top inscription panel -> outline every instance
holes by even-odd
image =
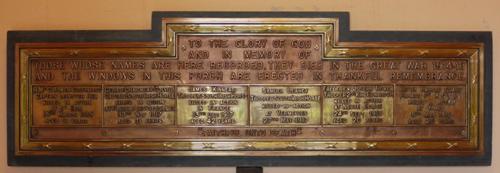
[[[205,155],[244,155],[267,156],[271,153],[285,156],[336,155],[372,155],[375,150],[379,156],[392,155],[476,155],[481,152],[482,116],[482,62],[481,45],[461,43],[361,43],[338,42],[337,19],[318,18],[290,19],[248,19],[240,23],[236,20],[164,18],[163,41],[159,43],[110,43],[20,44],[17,48],[19,52],[16,59],[17,105],[17,155],[88,156],[90,150],[93,156],[132,154],[130,155],[181,155],[186,156]]]

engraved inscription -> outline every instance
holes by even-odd
[[[320,51],[312,48],[312,44],[320,44],[320,36],[295,36],[291,37],[275,36],[253,36],[249,37],[241,36],[222,36],[214,37],[199,35],[201,36],[180,36],[186,39],[179,39],[178,44],[186,48],[179,51],[179,60],[177,64],[180,70],[188,70],[185,75],[180,78],[184,81],[206,81],[222,83],[247,83],[252,81],[261,83],[276,82],[292,83],[300,81],[312,79],[312,73],[306,70],[321,70],[321,61],[312,57],[320,57]]]
[[[317,125],[320,124],[321,109],[320,104],[320,86],[313,87],[303,86],[250,86],[250,99],[251,125],[304,125],[313,124]]]
[[[278,137],[292,137],[299,136],[303,134],[302,127],[275,128],[268,128],[270,127],[262,128],[243,128],[245,129],[239,128],[240,129],[234,128],[216,128],[200,127],[197,134],[202,137],[235,137],[258,138],[262,138],[271,137],[269,138]]]
[[[248,115],[247,110],[247,88],[242,86],[206,86],[198,85],[196,86],[177,86],[177,92],[178,124],[181,125],[192,126],[199,125],[203,126],[226,125],[246,125]]]
[[[174,117],[176,112],[175,101],[175,87],[171,86],[107,86],[103,88],[104,98],[104,126],[114,127],[118,126],[122,127],[125,126],[131,127],[136,126],[159,126],[172,125],[174,122]]]
[[[395,114],[399,116],[395,120],[395,124],[414,125],[465,125],[465,115],[466,110],[465,103],[465,86],[398,86],[396,92],[396,105]]]
[[[237,141],[246,139],[287,140],[296,138],[305,139],[438,139],[462,139],[467,137],[467,111],[469,60],[465,58],[435,57],[418,58],[410,56],[405,58],[383,57],[364,57],[348,58],[324,57],[323,46],[324,36],[319,34],[303,35],[243,35],[177,34],[175,57],[127,56],[118,53],[112,56],[82,55],[67,57],[30,57],[29,81],[32,86],[31,104],[33,105],[31,122],[36,139],[74,139],[84,138],[89,140],[142,139],[154,140],[229,139]]]
[[[100,87],[90,86],[86,87],[80,86],[33,86],[32,89],[33,97],[32,95],[33,103],[33,126],[42,126],[46,127],[55,126],[97,126],[101,125],[101,103],[102,99]]]
[[[325,124],[340,125],[382,125],[380,124],[388,125],[392,124],[393,116],[394,87],[390,85],[368,86],[344,86],[328,85],[324,87],[323,115]]]

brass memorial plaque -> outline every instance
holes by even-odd
[[[163,16],[158,36],[162,40],[149,42],[94,42],[90,41],[56,42],[20,42],[15,44],[14,78],[13,103],[14,156],[61,156],[84,157],[119,156],[125,157],[146,156],[325,156],[334,157],[357,156],[406,156],[488,157],[485,151],[485,75],[484,44],[476,42],[341,41],[341,17],[268,17],[264,18],[182,17]]]

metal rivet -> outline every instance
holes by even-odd
[[[232,32],[235,31],[233,26],[225,26],[224,29],[224,31],[228,32]]]
[[[34,51],[28,54],[32,55],[30,56],[38,56],[41,54],[37,51]]]
[[[329,143],[326,148],[329,149],[337,148],[336,147],[337,143]]]
[[[475,124],[477,120],[477,114],[476,113],[472,113],[471,118],[472,124]]]
[[[419,50],[419,54],[422,55],[428,54],[429,52],[429,50]]]
[[[386,55],[389,51],[390,50],[383,49],[379,51],[379,54],[382,55]]]
[[[325,130],[322,129],[320,130],[319,131],[320,136],[322,136],[326,135]]]
[[[407,143],[408,147],[407,145],[407,149],[415,149],[417,145],[417,143]]]
[[[305,31],[309,31],[310,32],[315,31],[312,26],[306,26],[304,30]]]
[[[52,147],[50,143],[46,143],[48,144],[44,144],[43,147],[44,148],[49,150],[53,148]]]
[[[458,145],[458,143],[454,142],[456,143],[448,143],[450,142],[447,143],[448,145],[447,149],[451,149],[457,147]]]
[[[195,25],[191,25],[189,28],[190,31],[194,31],[199,27]]]
[[[254,143],[248,142],[245,144],[245,149],[249,149],[250,150],[255,149]]]
[[[289,144],[288,142],[286,149],[294,150],[297,149],[297,146],[295,142],[290,142]]]
[[[342,56],[349,54],[348,53],[348,51],[346,50],[341,50],[341,52],[340,50],[338,54]]]
[[[166,142],[162,144],[162,145],[164,149],[171,149],[173,145],[172,143]]]
[[[173,37],[169,37],[168,44],[172,43],[173,41]]]
[[[214,147],[214,145],[213,147],[214,143],[202,143],[203,147],[203,149],[213,149]]]
[[[94,144],[91,143],[87,143],[89,144],[83,144],[84,148],[89,150],[93,149],[92,145]]]
[[[377,145],[377,143],[375,142],[373,143],[366,143],[368,149],[375,149]]]
[[[69,54],[74,56],[79,54],[79,50],[73,50],[70,52],[71,53]]]
[[[128,149],[132,148],[132,144],[129,144],[123,143],[122,146],[123,149]]]

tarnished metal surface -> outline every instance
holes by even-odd
[[[379,155],[437,155],[443,152],[456,155],[472,155],[482,152],[477,148],[482,136],[478,126],[481,120],[480,85],[481,55],[477,53],[481,47],[473,44],[419,43],[336,43],[336,19],[319,19],[317,24],[300,23],[308,20],[255,19],[258,23],[227,24],[225,20],[212,19],[215,23],[196,24],[197,19],[165,19],[164,41],[155,46],[135,44],[131,48],[120,44],[102,46],[98,43],[80,44],[31,44],[19,45],[17,80],[19,84],[18,94],[18,120],[19,124],[17,155],[87,155],[86,151],[94,151],[91,155],[116,155],[120,154],[143,155],[272,155],[271,150],[281,155],[372,155],[374,150]]]

